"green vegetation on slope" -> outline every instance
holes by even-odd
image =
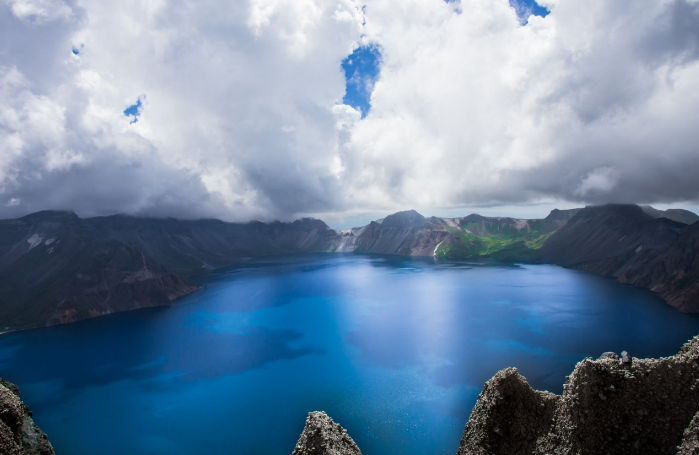
[[[436,256],[442,258],[460,258],[491,257],[506,260],[535,260],[536,252],[553,233],[541,234],[538,230],[526,231],[517,231],[509,230],[491,235],[481,236],[468,232],[459,232],[452,228],[448,228],[453,237],[436,251]],[[464,226],[468,230],[468,225]]]

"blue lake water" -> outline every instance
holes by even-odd
[[[69,325],[0,336],[0,376],[18,383],[41,428],[48,433],[58,455],[188,454],[290,455],[309,411],[324,410],[345,427],[366,455],[422,455],[455,453],[467,418],[485,381],[503,367],[516,365],[534,387],[560,393],[564,379],[580,359],[607,351],[627,350],[634,356],[664,356],[674,354],[688,338],[699,332],[699,317],[679,313],[648,292],[585,273],[544,265],[500,265],[484,262],[437,262],[432,260],[374,256],[320,254],[263,258],[204,278],[202,290],[177,302],[175,306],[124,313]]]

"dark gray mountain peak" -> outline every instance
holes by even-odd
[[[310,217],[304,217],[291,222],[292,225],[303,226],[311,226],[318,227],[326,229],[330,229],[328,225],[322,220]]]
[[[591,217],[603,215],[608,216],[627,217],[625,218],[640,220],[648,220],[653,218],[642,210],[640,206],[633,204],[609,203],[611,204],[597,205],[593,205],[587,206],[577,212],[576,216]]]
[[[681,209],[677,209],[659,210],[649,205],[641,206],[642,210],[649,215],[655,218],[665,218],[685,224],[690,225],[699,221],[699,216],[693,212]]]
[[[571,209],[565,210],[557,209],[553,209],[545,219],[553,221],[554,220],[563,220],[567,221],[571,219],[581,209]]]
[[[27,215],[18,219],[21,221],[27,223],[36,223],[48,221],[55,222],[73,222],[81,219],[72,211],[48,210],[44,210]]]
[[[470,222],[478,222],[480,221],[489,219],[489,217],[486,217],[476,213],[473,213],[461,218],[458,218],[463,222],[461,223]]]
[[[414,210],[408,210],[395,213],[384,218],[381,224],[384,228],[393,227],[410,227],[422,222],[425,220],[425,217],[416,211]]]

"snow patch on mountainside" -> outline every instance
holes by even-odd
[[[459,223],[459,219],[457,218],[444,218],[443,221],[450,227],[456,229],[460,229],[461,227]]]
[[[444,241],[444,240],[440,242],[436,245],[436,246],[433,252],[433,256],[436,256],[437,254],[438,249]]]
[[[515,219],[515,226],[513,227],[519,231],[523,230],[521,229],[529,230],[529,225],[528,220],[524,219]]]
[[[35,233],[26,241],[30,244],[29,250],[30,250],[37,246],[43,241],[43,237]]]

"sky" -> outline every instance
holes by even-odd
[[[606,0],[257,0],[186,2],[182,0],[0,0],[0,218],[12,218],[43,209],[72,210],[84,217],[117,213],[185,218],[213,217],[234,221],[318,217],[339,228],[356,225],[411,207],[426,215],[456,216],[471,213],[540,217],[551,209],[615,202],[698,208],[699,196],[699,0],[612,1]]]

